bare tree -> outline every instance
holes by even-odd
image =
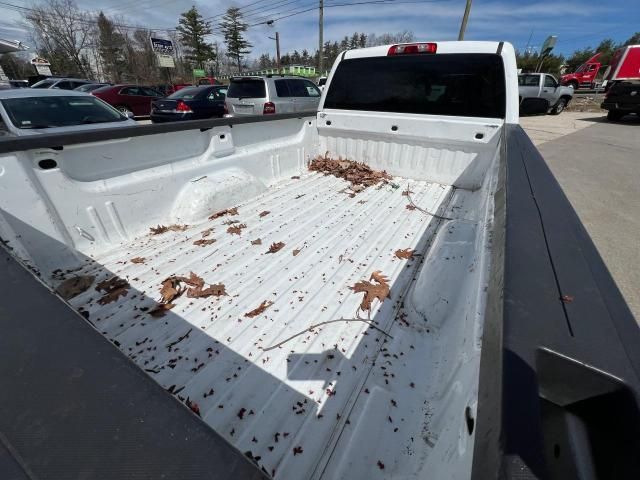
[[[32,28],[33,39],[40,54],[44,56],[51,62],[53,69],[59,73],[88,77],[92,75],[91,69],[88,58],[88,51],[93,37],[94,23],[91,15],[87,12],[80,10],[73,0],[45,0],[42,4],[36,5],[23,16]]]

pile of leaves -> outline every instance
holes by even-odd
[[[329,157],[328,153],[323,156],[319,156],[312,160],[309,166],[309,170],[318,172],[344,179],[350,182],[352,191],[356,193],[367,187],[375,185],[381,182],[386,182],[392,178],[386,171],[377,171],[372,169],[364,163],[357,162],[349,160],[344,160],[340,158],[336,160]]]
[[[151,316],[159,317],[164,316],[167,310],[171,309],[175,306],[174,301],[186,292],[187,298],[207,298],[213,296],[223,296],[227,294],[224,284],[212,284],[205,288],[205,283],[203,279],[192,271],[188,277],[182,276],[171,276],[163,281],[160,291],[160,300],[157,306],[149,312]]]
[[[110,278],[102,281],[96,285],[95,290],[99,292],[104,292],[104,295],[97,301],[101,306],[116,301],[121,297],[127,296],[130,285],[127,281],[117,276],[114,276]]]
[[[390,287],[388,283],[388,279],[379,271],[374,271],[368,280],[373,280],[375,283],[365,280],[356,283],[351,289],[355,292],[365,294],[360,306],[360,310],[370,312],[373,300],[377,299],[382,303],[389,295],[390,291]]]
[[[150,233],[153,235],[157,235],[165,233],[168,231],[183,231],[187,229],[189,225],[183,225],[173,224],[168,226],[160,225],[156,227],[150,227]]]

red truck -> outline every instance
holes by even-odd
[[[612,121],[616,121],[622,119],[627,113],[633,113],[640,114],[640,45],[630,45],[619,49],[614,53],[610,66],[605,73],[604,80],[604,84],[607,92],[601,107],[608,111],[607,118]]]
[[[562,85],[573,86],[574,90],[581,88],[595,88],[595,80],[600,69],[601,69],[602,65],[598,60],[601,54],[602,53],[597,53],[577,68],[575,72],[562,75],[560,81]]]

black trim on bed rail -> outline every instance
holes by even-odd
[[[540,154],[519,125],[507,125],[505,130],[502,173],[495,204],[494,246],[481,360],[472,479],[640,478],[640,329],[584,227]]]
[[[64,146],[151,135],[192,130],[198,130],[205,131],[215,127],[230,126],[253,123],[266,122],[298,118],[316,117],[316,110],[272,115],[256,115],[237,117],[185,121],[123,127],[103,128],[97,128],[93,130],[86,130],[70,133],[60,133],[42,134],[0,139],[0,154],[4,153],[31,150],[41,148],[50,148],[59,149]]]

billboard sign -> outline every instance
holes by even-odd
[[[151,46],[154,51],[159,54],[169,55],[173,55],[174,51],[174,47],[172,41],[170,40],[152,37],[150,37]]]
[[[555,46],[557,40],[557,36],[553,35],[547,37],[542,46],[540,56],[545,56],[549,55]]]
[[[35,66],[36,70],[39,75],[51,76],[52,74],[50,67],[50,63],[46,59],[39,57],[35,57],[31,59],[30,63]]]
[[[200,77],[205,77],[206,75],[206,73],[204,69],[193,69],[193,76],[197,78]]]

